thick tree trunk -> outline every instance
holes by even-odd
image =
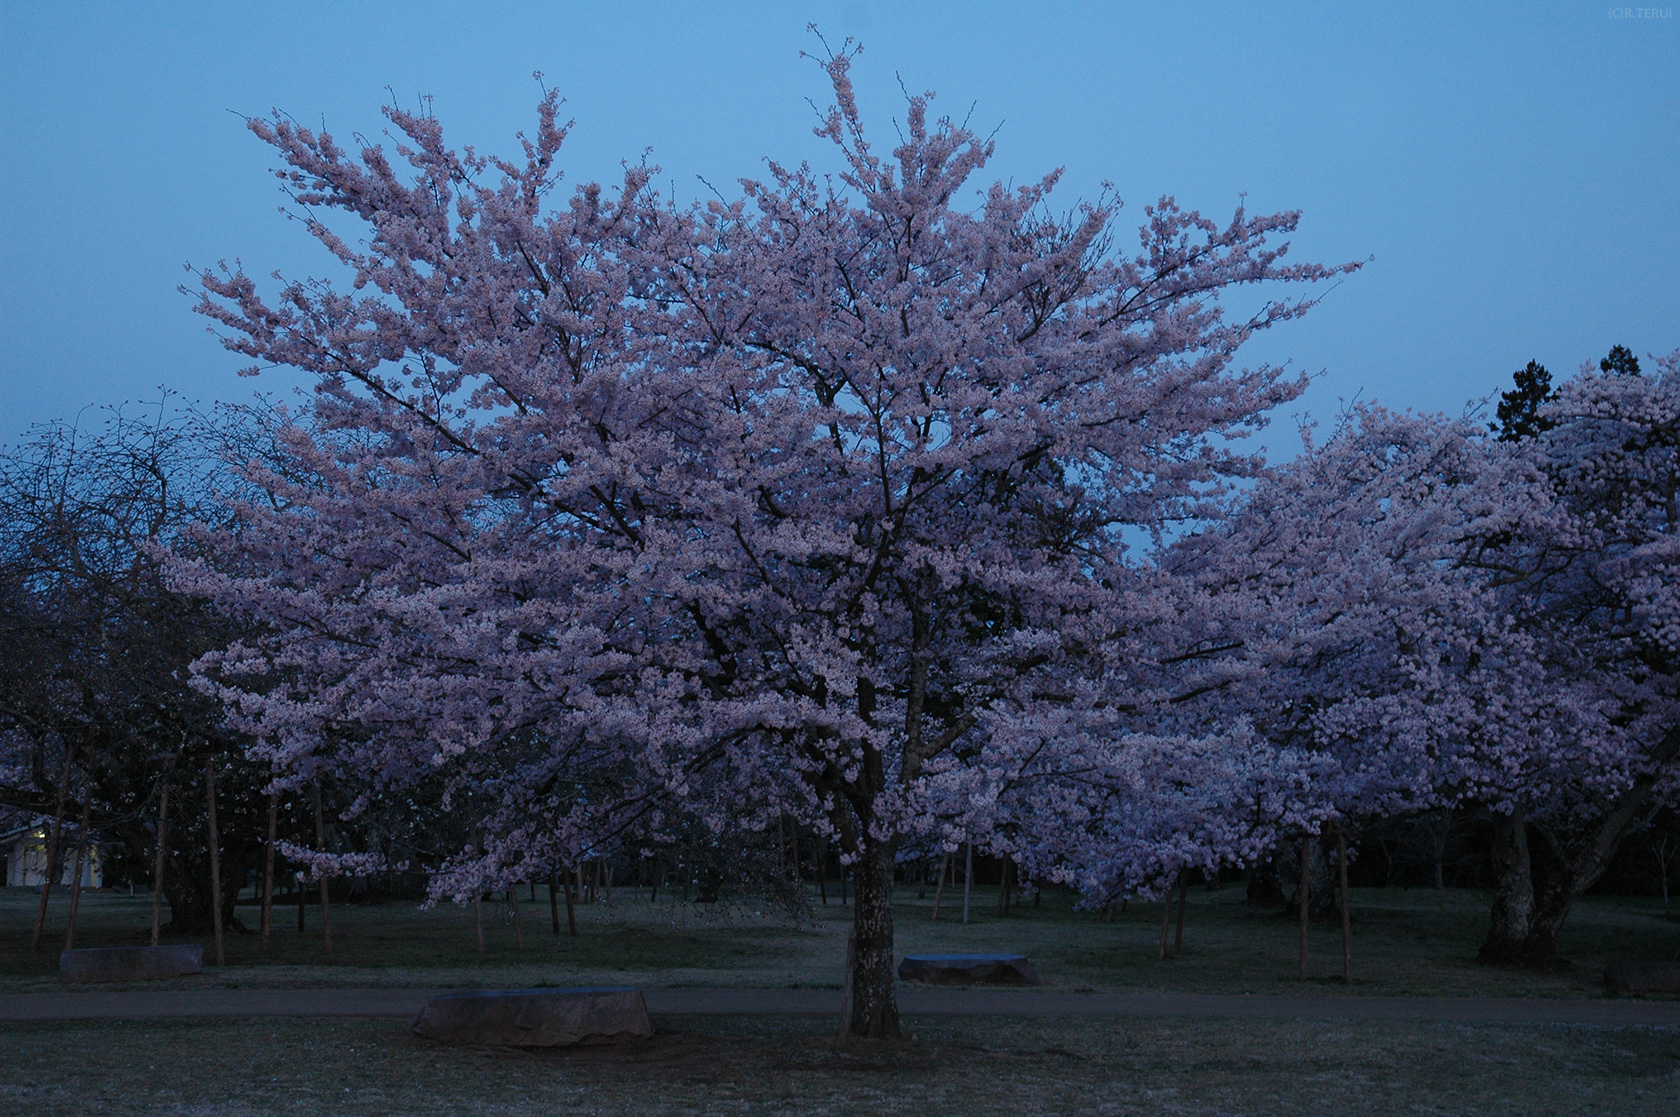
[[[170,907],[170,919],[163,929],[171,934],[186,936],[211,936],[214,932],[214,910],[219,910],[225,932],[240,933],[247,929],[237,914],[236,901],[239,886],[251,869],[260,866],[260,845],[237,844],[226,834],[218,834],[219,906],[212,891],[207,827],[184,827],[179,812],[169,830],[181,833],[166,865],[164,896]]]
[[[1495,814],[1492,848],[1492,866],[1496,882],[1488,935],[1479,952],[1479,959],[1486,963],[1544,966],[1554,958],[1555,935],[1575,897],[1571,894],[1559,909],[1556,905],[1557,888],[1536,889],[1534,860],[1529,842],[1529,826],[1520,808],[1509,814]],[[1542,910],[1542,893],[1553,900],[1553,910]]]
[[[842,1003],[842,1034],[860,1038],[897,1038],[901,1035],[894,986],[894,926],[892,905],[895,847],[891,841],[869,840],[855,865],[854,924],[847,948],[847,968]]]
[[[1336,903],[1335,868],[1320,837],[1315,837],[1309,842],[1292,845],[1284,856],[1280,857],[1279,871],[1286,891],[1285,901],[1289,911],[1296,913],[1301,896],[1301,859],[1305,857],[1307,886],[1305,890],[1313,919],[1334,917]]]
[[[1528,822],[1520,810],[1494,816],[1492,862],[1496,881],[1489,933],[1477,957],[1485,963],[1544,966],[1553,962],[1557,936],[1575,901],[1604,875],[1624,834],[1647,805],[1662,769],[1680,753],[1680,729],[1669,733],[1648,756],[1648,767],[1599,820],[1583,842],[1571,851],[1552,841],[1543,842],[1544,855],[1536,862],[1530,832],[1544,838],[1544,833]]]

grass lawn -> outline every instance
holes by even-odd
[[[1680,1114],[1680,1029],[1261,1020],[908,1018],[914,1041],[903,1045],[836,1044],[832,1019],[799,1017],[656,1018],[659,1034],[641,1045],[540,1052],[439,1047],[411,1036],[400,1020],[223,1020],[0,1025],[0,1114],[359,1114],[680,1113],[919,1114],[1201,1113]],[[1486,925],[1486,896],[1466,891],[1356,891],[1356,986],[1341,985],[1339,928],[1328,924],[1313,931],[1313,980],[1296,980],[1296,925],[1273,910],[1249,907],[1240,888],[1192,891],[1182,956],[1157,960],[1161,905],[1139,903],[1105,923],[1053,893],[998,919],[992,891],[977,893],[968,926],[960,923],[960,895],[937,924],[913,887],[898,892],[898,951],[1009,950],[1027,953],[1055,986],[1070,990],[1602,997],[1599,969],[1611,957],[1668,957],[1680,953],[1680,928],[1652,901],[1589,897],[1572,916],[1561,946],[1572,965],[1546,974],[1480,968],[1472,959]],[[546,895],[524,904],[525,950],[517,949],[505,905],[486,905],[487,951],[477,952],[471,910],[398,904],[333,908],[334,952],[321,953],[317,908],[299,935],[293,908],[278,908],[273,941],[265,948],[253,934],[228,937],[228,965],[173,986],[512,986],[603,983],[667,986],[837,987],[851,909],[832,902],[803,921],[748,909],[649,904],[645,893],[619,888],[613,901],[579,907],[580,937],[550,934]],[[47,943],[38,954],[27,947],[37,896],[20,889],[0,889],[0,990],[54,990],[67,898],[54,898]],[[150,900],[110,892],[85,895],[78,945],[142,944],[148,940]]]
[[[512,986],[605,983],[653,986],[838,987],[851,909],[832,900],[802,923],[772,912],[648,902],[646,890],[616,889],[612,902],[579,906],[580,937],[550,934],[546,890],[538,888],[538,903],[522,902],[526,949],[518,950],[505,904],[486,904],[487,951],[477,952],[471,911],[447,904],[423,911],[410,903],[333,907],[334,952],[322,953],[318,908],[307,908],[307,931],[297,933],[294,908],[277,907],[273,941],[265,948],[254,934],[228,936],[227,965],[180,984],[259,987],[316,986]],[[1274,909],[1248,906],[1240,887],[1192,890],[1181,956],[1157,960],[1161,905],[1136,902],[1112,923],[1074,909],[1058,892],[997,918],[993,890],[977,890],[970,925],[960,923],[960,896],[948,896],[939,923],[929,921],[932,902],[908,886],[897,893],[898,952],[1011,951],[1027,954],[1055,987],[1072,990],[1255,993],[1341,992],[1339,927],[1329,921],[1312,931],[1312,978],[1304,989],[1296,974],[1297,926]],[[1680,922],[1666,920],[1658,900],[1589,896],[1572,913],[1559,949],[1571,965],[1547,974],[1484,968],[1473,961],[1487,924],[1487,896],[1467,890],[1356,889],[1354,995],[1603,996],[1599,970],[1613,957],[1666,958],[1680,955]],[[43,949],[27,947],[38,896],[24,889],[0,888],[0,991],[53,990],[68,898],[55,892]],[[138,945],[149,941],[150,899],[98,891],[84,895],[77,945]],[[241,905],[240,915],[255,925],[257,908]]]
[[[1566,1114],[1665,1115],[1680,1112],[1680,1029],[1223,1021],[911,1018],[915,1041],[901,1045],[841,1044],[831,1039],[832,1022],[806,1018],[689,1018],[656,1021],[658,1036],[636,1045],[537,1052],[442,1047],[411,1037],[401,1023],[388,1021],[242,1021],[8,1025],[0,1028],[0,1112],[23,1114],[556,1114],[1112,1114]]]

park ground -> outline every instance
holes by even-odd
[[[1503,1025],[1438,1022],[1079,1017],[906,1017],[913,1041],[899,1046],[836,1042],[833,1020],[809,1016],[656,1017],[657,1037],[642,1044],[558,1052],[448,1049],[411,1037],[400,1020],[250,1019],[0,1024],[0,1112],[11,1113],[872,1113],[1558,1113],[1680,1113],[1680,1028],[1567,1025]],[[913,886],[899,891],[899,952],[1006,950],[1028,954],[1058,991],[1567,998],[1606,997],[1598,971],[1611,958],[1680,955],[1680,926],[1653,900],[1589,896],[1572,917],[1559,950],[1566,963],[1546,973],[1483,968],[1473,958],[1486,924],[1486,895],[1468,890],[1355,890],[1355,985],[1342,985],[1339,926],[1314,928],[1310,980],[1298,980],[1294,922],[1245,902],[1241,889],[1192,890],[1181,955],[1158,960],[1161,905],[1141,901],[1107,922],[1052,893],[997,917],[993,891],[977,891],[967,926],[948,895],[940,923]],[[551,934],[546,890],[522,897],[524,948],[518,947],[506,902],[485,905],[486,949],[479,953],[471,909],[396,903],[333,906],[334,951],[322,952],[318,908],[309,905],[300,935],[293,907],[277,907],[273,941],[229,935],[226,965],[162,988],[505,987],[612,983],[650,987],[837,988],[850,908],[816,903],[802,918],[742,905],[711,908],[649,901],[645,891],[618,888],[611,902],[579,906],[579,936]],[[54,990],[65,903],[55,899],[43,950],[28,949],[35,894],[0,889],[0,992]],[[141,944],[148,940],[150,899],[105,892],[85,896],[77,946]]]

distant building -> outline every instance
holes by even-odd
[[[47,844],[50,831],[50,822],[38,822],[31,825],[0,832],[0,848],[5,854],[5,884],[12,887],[38,887],[45,881]],[[103,887],[103,842],[94,834],[89,841],[82,871],[82,888],[99,888]],[[66,822],[60,840],[60,885],[71,886],[75,863],[78,834],[75,825]]]

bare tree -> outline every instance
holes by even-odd
[[[52,423],[32,429],[21,444],[0,451],[0,803],[42,816],[55,813],[65,777],[88,789],[90,826],[117,841],[120,860],[136,878],[150,879],[157,845],[158,800],[166,783],[185,786],[210,758],[229,773],[222,821],[224,915],[230,920],[238,883],[261,855],[264,771],[248,762],[239,741],[225,729],[217,702],[190,686],[189,663],[233,634],[229,622],[194,600],[170,591],[161,567],[161,547],[190,546],[190,527],[216,513],[217,440],[225,430],[194,412],[173,408],[167,396],[158,404],[108,410],[98,422]],[[162,882],[175,932],[199,931],[212,925],[212,889],[203,804],[180,796],[170,821]]]

